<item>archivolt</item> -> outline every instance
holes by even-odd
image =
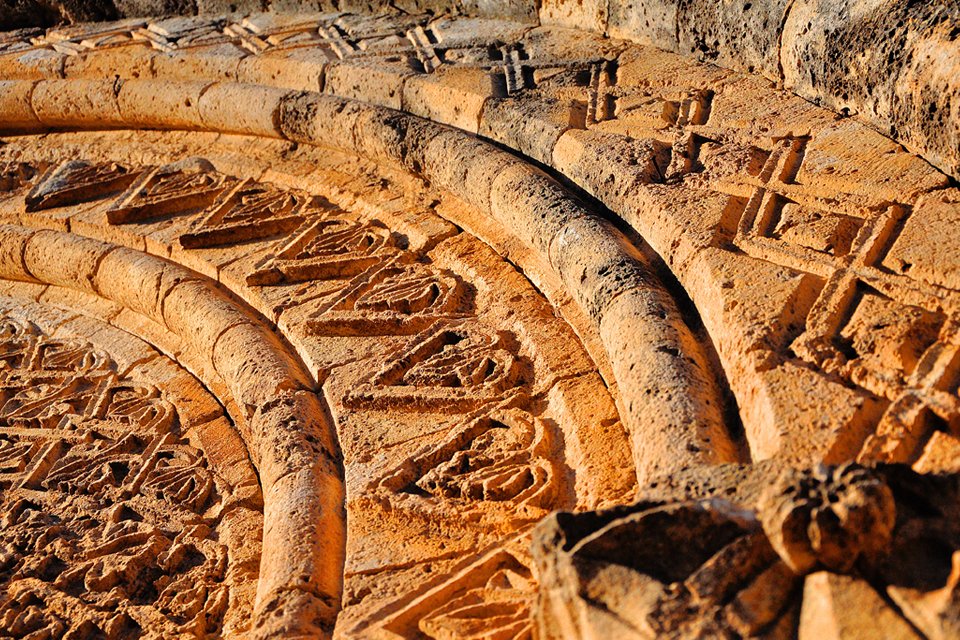
[[[224,401],[258,469],[264,500],[264,529],[254,626],[269,630],[272,618],[291,608],[302,611],[301,624],[331,627],[339,608],[344,557],[345,523],[342,470],[335,431],[309,373],[255,311],[222,290],[209,278],[173,263],[139,251],[67,233],[0,224],[0,278],[65,287],[104,298],[143,318],[143,324],[127,323],[128,328],[139,329],[148,342],[158,342],[148,331],[153,322],[177,337],[184,350],[175,355]]]

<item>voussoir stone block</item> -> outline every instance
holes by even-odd
[[[354,144],[354,123],[365,108],[361,104],[311,92],[294,92],[288,94],[280,101],[278,113],[279,129],[283,137],[292,141],[319,144],[325,143],[340,148],[352,148]]]
[[[0,109],[5,114],[0,126],[0,130],[10,131],[35,129],[41,125],[40,121],[33,109],[31,102],[31,95],[35,86],[35,82],[24,80],[0,80]]]
[[[16,225],[0,224],[0,271],[5,279],[21,281],[31,281],[35,279],[28,269],[25,260],[25,251],[28,241],[37,231]]]
[[[260,326],[244,321],[225,328],[218,334],[212,347],[212,360],[215,367],[225,378],[233,380],[234,398],[250,415],[257,408],[273,400],[279,392],[308,389],[313,386],[303,370],[281,347],[275,335]]]
[[[169,128],[202,128],[204,124],[200,110],[200,98],[211,83],[203,82],[180,82],[149,80],[127,80],[121,87],[118,96],[118,102],[121,115],[131,126]]]
[[[503,170],[493,182],[490,207],[492,215],[518,235],[529,245],[535,247],[543,256],[548,256],[551,242],[571,220],[583,218],[589,215],[581,204],[552,179],[541,172],[526,165],[517,164]]]
[[[102,127],[119,127],[125,124],[119,109],[117,97],[122,85],[121,80],[44,80],[37,83],[31,95],[31,102],[38,119],[45,125],[51,126]]]
[[[201,119],[205,127],[213,130],[271,137],[280,137],[281,131],[279,120],[280,105],[291,92],[287,90],[251,85],[227,83],[216,83],[202,90],[197,101]]]
[[[116,246],[94,240],[50,230],[39,230],[28,239],[23,255],[24,263],[29,271],[36,279],[49,283],[95,293],[94,279],[100,263]]]

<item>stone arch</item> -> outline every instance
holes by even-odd
[[[222,132],[283,138],[296,142],[340,148],[420,174],[484,211],[529,251],[576,302],[597,331],[613,370],[613,381],[627,398],[622,407],[635,440],[638,471],[644,479],[664,472],[667,458],[678,468],[699,459],[717,462],[737,460],[741,456],[723,424],[723,398],[701,348],[681,317],[669,293],[659,285],[648,260],[610,224],[590,212],[547,175],[529,164],[451,130],[374,106],[308,92],[289,91],[256,85],[217,83],[209,85],[136,79],[125,84],[135,96],[162,96],[183,108],[177,114],[159,107],[121,114],[119,104],[125,94],[106,81],[60,80],[41,92],[60,104],[51,106],[40,126],[70,123],[72,127],[149,126],[160,128],[198,128]],[[469,167],[469,158],[483,159],[477,184],[442,173],[450,159]],[[435,136],[454,147],[456,155],[450,158],[446,147],[427,157],[426,142]],[[68,95],[107,101],[100,106],[78,111]],[[672,398],[668,413],[655,403],[632,400],[650,394]],[[258,113],[239,113],[240,105],[258,104]],[[518,191],[526,194],[526,201],[506,201]],[[647,336],[639,345],[630,339],[635,335]],[[512,168],[512,175],[499,174],[504,165]],[[116,113],[117,120],[104,119],[106,112]],[[32,102],[37,94],[34,86],[30,91]],[[480,235],[491,244],[497,240]]]
[[[37,283],[71,289],[110,301],[130,313],[126,325],[146,339],[156,341],[149,324],[159,325],[178,341],[177,357],[223,399],[256,467],[264,496],[263,548],[255,609],[259,626],[270,626],[270,616],[283,607],[299,608],[307,624],[332,625],[341,591],[345,520],[342,511],[342,477],[336,435],[310,375],[253,310],[225,294],[209,278],[178,265],[136,250],[58,231],[2,225],[4,256],[0,276],[7,280]],[[322,535],[304,538],[303,531],[316,528]]]
[[[209,274],[268,319],[258,338],[281,333],[301,356],[347,439],[347,567],[339,634],[442,634],[464,622],[457,615],[483,602],[505,635],[526,633],[535,573],[524,542],[532,522],[552,508],[589,509],[625,501],[637,485],[644,500],[628,510],[549,520],[535,551],[550,585],[541,591],[541,631],[555,634],[546,602],[579,608],[579,561],[613,564],[606,541],[669,517],[668,542],[705,532],[712,542],[699,550],[730,559],[749,546],[758,564],[730,566],[744,611],[707,598],[702,616],[743,634],[797,628],[797,582],[816,565],[841,575],[852,569],[822,549],[796,551],[789,541],[809,534],[776,515],[781,507],[808,513],[785,497],[797,482],[865,503],[881,534],[844,531],[865,558],[910,533],[889,523],[917,478],[905,472],[819,471],[774,483],[776,466],[848,461],[909,463],[920,471],[951,471],[957,445],[957,358],[956,193],[949,178],[864,125],[819,108],[760,79],[596,33],[472,18],[340,15],[284,17],[268,14],[239,18],[157,20],[148,25],[89,25],[31,41],[12,39],[0,53],[0,121],[13,138],[3,157],[19,162],[4,180],[30,194],[0,212],[21,225],[57,227],[146,249]],[[186,130],[211,145],[247,145],[260,160],[321,163],[321,153],[340,153],[350,168],[433,200],[415,222],[372,202],[374,188],[344,181],[318,195],[281,171],[234,175],[211,166],[139,161],[135,150],[110,165],[70,164],[61,152],[40,153],[31,135],[105,156],[104,141],[175,141]],[[430,545],[429,562],[387,562],[375,553],[378,526],[427,521],[447,508],[464,522],[484,522],[498,539],[467,526],[462,534],[482,552],[466,561],[446,531],[405,546]],[[192,220],[179,226],[143,219],[131,199],[155,181],[187,170],[212,181],[210,201],[158,215]],[[384,459],[407,445],[381,428],[414,405],[444,427],[418,436],[424,447],[379,468],[366,446]],[[413,287],[425,269],[438,313],[370,306],[362,322],[352,312],[398,282]],[[783,608],[750,611],[751,587],[778,580]],[[59,194],[58,176],[91,170],[96,174],[81,201]],[[303,213],[321,195],[363,213],[353,219]],[[913,245],[929,229],[944,229],[946,249],[933,260]],[[589,604],[559,623],[583,629],[610,623]],[[320,626],[331,626],[337,590],[304,590],[321,600]],[[29,209],[49,197],[93,208],[49,214]],[[912,625],[928,624],[909,595],[891,593]],[[250,197],[271,221],[222,221],[245,207]],[[333,235],[362,255],[318,259]],[[216,250],[254,244],[240,271]],[[389,349],[344,345],[371,330]],[[855,589],[822,576],[806,578],[809,589]],[[411,587],[397,598],[382,595],[401,574]],[[303,613],[285,611],[276,624],[299,624]],[[317,283],[350,280],[339,296]],[[747,510],[700,501],[732,497]],[[444,575],[434,580],[417,573],[437,564]],[[498,304],[490,300],[505,290],[525,292]],[[614,471],[631,457],[635,478]],[[28,231],[39,247],[52,231]],[[474,309],[464,291],[488,298]],[[763,494],[764,483],[783,489],[783,496]],[[218,343],[234,327],[215,324]],[[238,417],[263,399],[238,403]],[[314,304],[301,318],[285,310]],[[891,582],[877,565],[875,584]],[[470,366],[450,366],[452,352]],[[501,474],[486,485],[487,466]],[[737,406],[729,412],[726,381]],[[312,515],[299,531],[318,527]]]

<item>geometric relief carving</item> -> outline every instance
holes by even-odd
[[[591,67],[585,125],[591,126],[610,120],[616,120],[646,129],[650,132],[671,128],[707,124],[712,106],[713,91],[706,89],[679,91],[674,94],[653,93],[637,87],[624,88],[617,85],[617,64],[613,61],[604,60]]]
[[[375,266],[357,276],[322,309],[312,314],[308,324],[313,331],[325,335],[401,335],[418,333],[442,319],[452,320],[463,317],[473,309],[468,285],[457,274],[420,263],[404,264],[397,259],[381,266]]]
[[[397,241],[390,230],[377,221],[363,222],[335,217],[329,217],[311,222],[289,240],[281,243],[276,254],[266,259],[247,279],[247,283],[253,286],[263,286],[352,277],[396,254]]]
[[[218,632],[227,606],[226,548],[208,536],[210,529],[203,519],[218,501],[216,485],[203,453],[179,440],[176,409],[152,386],[119,377],[110,357],[82,342],[49,339],[32,326],[4,317],[0,321],[0,575],[0,625],[16,637],[96,637],[121,638],[144,634],[203,636]]]
[[[837,375],[880,399],[886,407],[874,434],[869,436],[860,454],[861,461],[907,461],[915,458],[933,431],[960,422],[960,398],[955,391],[959,373],[957,320],[950,315],[947,292],[886,268],[884,260],[911,211],[904,205],[892,204],[881,210],[830,209],[846,202],[829,204],[797,182],[808,138],[786,138],[775,141],[743,211],[734,244],[755,257],[820,277],[824,284],[809,312],[803,332],[791,344],[793,353],[829,374]]]
[[[180,236],[179,241],[182,247],[189,249],[205,248],[260,239],[288,233],[295,230],[304,221],[312,198],[306,194],[290,190],[282,190],[272,186],[245,179],[236,184],[231,190],[224,192],[202,216],[189,232]]]
[[[210,206],[224,190],[232,186],[236,179],[216,172],[207,161],[198,160],[193,162],[182,162],[144,171],[127,189],[107,211],[107,217],[110,224],[140,223],[175,214],[193,213]]]
[[[499,400],[525,382],[525,366],[517,354],[516,340],[509,332],[487,330],[462,321],[441,327],[416,338],[406,350],[389,359],[385,365],[347,395],[347,405],[413,411],[432,410],[441,411],[460,411],[474,409],[486,403]]]
[[[104,163],[92,164],[85,161],[76,160],[65,162],[51,167],[41,175],[37,183],[25,198],[27,211],[35,211],[68,205],[74,205],[94,200],[124,190],[137,177],[138,172],[129,170],[116,163]]]
[[[378,483],[381,489],[418,495],[441,501],[507,503],[516,517],[523,505],[550,509],[557,494],[557,473],[550,458],[555,445],[548,424],[516,408],[495,410],[455,429],[442,444],[413,455],[411,459]],[[538,513],[531,516],[534,520],[542,514]]]
[[[460,638],[488,638],[500,640],[529,640],[532,636],[531,610],[536,597],[536,580],[525,552],[511,547],[526,546],[521,539],[488,552],[451,575],[442,583],[428,590],[418,590],[384,608],[385,617],[381,618],[375,614],[372,621],[361,623],[354,631],[360,638],[372,628],[389,637],[445,639]]]

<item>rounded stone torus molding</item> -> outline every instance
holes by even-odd
[[[107,83],[81,79],[44,82],[31,90],[33,101],[43,91],[51,100],[46,122],[92,129],[108,124],[133,127],[190,128],[284,138],[296,142],[344,149],[418,173],[487,214],[502,231],[489,233],[473,228],[482,218],[468,215],[451,220],[492,244],[519,243],[543,268],[586,319],[604,351],[597,358],[609,361],[625,421],[633,441],[635,465],[641,481],[692,464],[737,461],[741,454],[724,424],[724,399],[704,350],[681,316],[675,301],[658,280],[650,261],[611,224],[591,212],[542,171],[488,145],[422,120],[365,104],[319,94],[245,84],[217,83],[213,86],[173,81],[129,81],[123,85],[149,102],[120,116],[119,97]],[[179,114],[152,103],[157,94],[180,107]],[[427,148],[430,141],[443,141],[444,147]],[[450,170],[458,166],[466,176],[451,175]],[[480,161],[482,168],[471,171],[469,163]],[[203,240],[195,246],[180,241],[183,248],[203,247]],[[119,215],[110,223],[124,223]],[[108,101],[96,107],[100,97]]]
[[[12,39],[0,61],[4,76],[3,113],[9,131],[35,131],[61,127],[161,127],[237,132],[348,149],[368,158],[405,167],[488,213],[523,247],[543,256],[599,332],[619,386],[633,398],[652,396],[668,402],[620,400],[628,425],[635,432],[650,414],[683,435],[669,446],[681,469],[687,459],[728,460],[744,457],[723,433],[743,430],[750,458],[808,462],[934,460],[954,445],[941,435],[960,412],[956,394],[957,246],[952,232],[960,198],[947,177],[879,133],[772,87],[767,81],[696,62],[653,48],[562,28],[399,13],[392,16],[268,14],[150,21],[150,25],[82,25],[29,42]],[[666,307],[652,295],[634,257],[624,262],[623,250],[604,243],[576,211],[552,202],[551,183],[529,161],[544,164],[617,215],[626,229],[659,254],[697,310],[707,335],[694,340],[676,317],[657,323]],[[643,464],[658,472],[666,461],[644,435]],[[945,239],[935,255],[914,248],[931,231]],[[514,152],[510,154],[426,120],[474,133]],[[728,383],[740,414],[718,406]],[[580,272],[576,247],[598,247],[583,253],[595,263]],[[591,306],[590,296],[609,303],[610,311]],[[620,331],[620,321],[639,323],[635,330]],[[671,392],[687,385],[699,390],[693,394]],[[637,343],[633,335],[665,335]]]
[[[515,21],[528,30],[540,26],[576,29],[661,48],[728,68],[758,74],[817,104],[854,117],[888,135],[952,176],[960,176],[960,118],[958,108],[958,77],[960,6],[950,1],[908,2],[901,0],[716,0],[499,0],[483,2],[455,2],[451,0],[408,0],[400,5],[379,0],[268,0],[243,2],[220,0],[17,0],[0,10],[0,24],[16,27],[35,27],[127,17],[133,29],[148,29],[156,22],[148,16],[204,14],[203,24],[214,24],[222,13],[267,10],[302,14],[311,11],[384,15],[398,10],[429,16],[448,14]],[[274,44],[267,39],[257,42],[259,22],[233,29],[233,35],[248,37],[248,49],[256,53]],[[67,49],[72,45],[60,35],[71,29],[56,30],[50,41]],[[44,38],[44,30],[37,28],[23,32],[35,38]],[[157,36],[170,36],[169,23],[153,32]],[[231,16],[238,25],[246,14],[236,13]],[[431,44],[430,36],[419,42]]]
[[[165,521],[161,504],[131,525],[125,515],[41,558],[20,543],[1,579],[30,594],[0,601],[0,620],[16,620],[23,632],[114,634],[155,619],[188,636],[246,633],[252,637],[523,638],[624,632],[625,636],[815,637],[822,611],[867,602],[901,631],[949,638],[959,565],[953,511],[911,506],[910,495],[954,483],[960,455],[960,194],[947,175],[872,129],[774,87],[769,81],[589,31],[511,21],[390,11],[378,14],[260,14],[136,20],[0,35],[0,288],[10,334],[91,342],[90,361],[125,384],[150,385],[150,397],[187,417],[193,395],[218,408],[219,431],[207,438],[185,418],[169,422],[165,469],[186,456],[215,478],[202,514]],[[0,395],[0,435],[24,461],[10,466],[10,487],[43,508],[57,491],[88,511],[97,500],[192,502],[199,481],[159,493],[123,467],[101,466],[94,493],[74,497],[43,453],[56,434],[23,434]],[[213,571],[168,554],[144,576],[147,598],[106,589],[94,541],[126,527],[227,560]],[[40,428],[66,430],[61,450],[100,451],[105,413],[83,413],[69,401],[51,406]],[[136,369],[142,350],[188,380],[196,395]],[[260,489],[224,473],[221,448],[248,456]],[[232,538],[232,487],[251,486],[243,535]],[[18,504],[9,508],[15,533],[53,512]],[[180,579],[199,581],[197,603],[163,598]],[[37,378],[31,365],[0,365],[0,380]],[[74,601],[80,574],[95,597],[85,615]],[[937,540],[935,552],[897,564],[925,536]],[[856,462],[882,469],[818,467]]]
[[[0,298],[0,448],[2,495],[2,626],[5,637],[58,637],[102,631],[109,638],[133,637],[146,629],[158,636],[235,634],[248,628],[254,607],[263,520],[263,496],[247,450],[216,399],[192,375],[141,340],[91,315],[81,315],[57,305],[71,297],[69,290],[50,290],[40,304],[28,289],[25,299],[8,288]]]
[[[54,230],[0,224],[3,251],[0,278],[68,289],[112,304],[102,320],[113,321],[119,308],[126,314],[120,326],[151,341],[158,326],[169,342],[162,341],[225,405],[233,424],[200,425],[193,436],[191,422],[167,418],[155,444],[142,445],[143,456],[168,457],[159,449],[174,441],[177,427],[207,447],[229,447],[234,427],[247,445],[236,464],[254,462],[259,476],[254,490],[263,507],[262,551],[258,549],[259,531],[250,550],[244,540],[240,549],[260,561],[255,601],[230,608],[232,618],[243,616],[243,607],[254,610],[232,624],[236,630],[285,628],[318,629],[331,627],[340,601],[345,524],[342,508],[342,475],[334,430],[309,374],[252,310],[217,289],[216,284],[200,274],[139,251]],[[17,434],[21,423],[51,429],[45,436],[53,440],[64,425],[56,414],[65,404],[68,414],[98,411],[113,420],[111,407],[93,409],[111,400],[75,400],[77,383],[69,375],[87,375],[89,356],[62,365],[65,382],[47,383],[41,361],[36,385],[21,392],[30,400],[7,396],[1,419]],[[114,447],[98,443],[87,462],[93,469],[70,471],[81,494],[85,477],[98,486],[97,472],[107,473],[123,496],[135,492],[151,469],[107,470]],[[52,453],[24,451],[22,487],[61,487],[57,472],[67,443]],[[182,632],[202,635],[217,631],[228,602],[210,596],[191,602]],[[147,567],[123,564],[96,569],[116,573],[98,592],[131,580]],[[197,510],[202,501],[192,496],[197,479],[170,477],[171,487],[162,489],[174,497],[188,495]],[[63,631],[98,624],[103,621],[70,612],[73,622],[51,622]],[[135,616],[128,624],[149,631],[149,618]],[[127,554],[159,554],[159,548],[131,548]],[[90,590],[92,578],[77,566],[78,579]],[[175,412],[202,399],[175,403],[166,411]],[[154,535],[149,532],[127,534],[152,544]],[[105,535],[102,546],[125,549]],[[16,604],[3,613],[13,619],[20,613]],[[294,610],[302,619],[275,620]],[[140,418],[145,410],[135,406],[124,409]],[[238,566],[250,569],[250,560],[238,559]],[[159,588],[162,577],[142,589]],[[16,601],[25,607],[33,606],[29,598]],[[115,445],[120,453],[139,451]],[[103,364],[97,372],[119,368]],[[51,560],[70,565],[70,557]],[[241,585],[249,591],[252,575]],[[114,328],[110,335],[127,336]],[[146,436],[155,425],[145,424]],[[133,485],[122,484],[128,474]],[[207,526],[202,519],[191,526]],[[140,596],[124,594],[135,602]],[[87,557],[97,558],[95,548]],[[37,415],[40,404],[46,413]]]
[[[553,508],[586,509],[629,501],[639,476],[693,461],[681,455],[691,433],[670,433],[664,407],[640,407],[632,416],[647,415],[648,432],[622,424],[616,405],[627,391],[603,383],[630,368],[616,362],[628,352],[607,357],[597,310],[565,294],[562,271],[497,227],[495,218],[410,176],[345,153],[287,142],[201,132],[110,131],[61,133],[4,138],[2,187],[3,287],[9,294],[64,308],[73,316],[92,316],[141,338],[191,372],[219,400],[249,450],[263,488],[264,524],[261,558],[254,617],[247,632],[255,637],[329,634],[339,604],[335,633],[348,637],[407,635],[417,628],[437,637],[460,627],[476,601],[499,613],[480,623],[491,633],[527,633],[536,583],[527,548],[530,528]],[[671,333],[670,314],[680,314],[643,259],[614,229],[595,220],[597,237],[609,236],[609,251],[648,275],[640,283],[667,316],[648,321],[677,353],[698,348],[692,333]],[[446,220],[465,220],[519,262],[544,295],[486,244]],[[636,452],[646,438],[663,452],[653,464]],[[677,376],[657,384],[683,395],[691,380]],[[594,363],[578,335],[602,360]],[[554,184],[553,196],[575,202]]]

